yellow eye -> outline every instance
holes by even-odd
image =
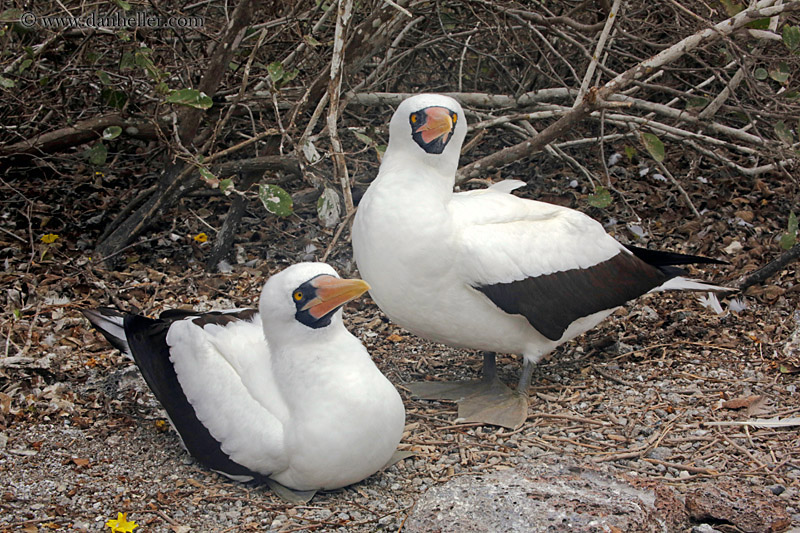
[[[458,116],[456,113],[453,113],[452,120],[454,124],[457,122]]]
[[[412,124],[416,123],[418,119],[416,114],[412,114],[410,117],[410,120]]]
[[[296,291],[293,293],[293,297],[295,301],[299,301],[303,299],[303,293],[300,291]]]

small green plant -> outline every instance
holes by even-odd
[[[587,200],[590,205],[594,207],[601,208],[606,208],[612,204],[613,200],[609,191],[605,187],[601,186],[597,186],[595,193],[589,195]]]
[[[287,84],[295,78],[299,73],[299,69],[294,69],[290,71],[285,70],[281,62],[273,62],[267,66],[267,71],[271,81],[277,90],[279,89]]]
[[[782,235],[780,239],[780,246],[785,250],[789,250],[798,243],[798,219],[795,213],[791,211],[787,226],[787,232]]]

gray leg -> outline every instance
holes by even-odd
[[[485,351],[483,354],[482,381],[487,382],[495,380],[497,378],[496,361],[496,355],[494,352]]]
[[[527,385],[515,392],[498,380],[496,366],[496,354],[492,352],[483,352],[482,378],[477,381],[445,382],[424,382],[410,383],[406,385],[416,398],[457,401],[458,405],[458,422],[478,422],[516,429],[525,422],[527,415],[527,394],[517,392],[521,390],[527,391]],[[526,362],[523,371],[523,379],[529,385],[533,366]]]
[[[535,364],[529,362],[528,358],[524,358],[524,362],[519,381],[518,385],[517,392],[526,396],[531,383],[532,373]]]

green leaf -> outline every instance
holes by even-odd
[[[282,63],[278,62],[274,62],[268,65],[267,70],[269,76],[273,84],[278,82],[282,80],[285,72]]]
[[[217,177],[206,167],[199,167],[199,172],[202,178],[209,182],[213,185],[217,185],[218,181]]]
[[[787,82],[790,74],[788,66],[785,62],[780,62],[777,68],[770,70],[769,75],[773,80],[777,82],[782,84]]]
[[[9,89],[15,87],[16,84],[14,80],[0,76],[0,88]]]
[[[219,188],[221,192],[227,196],[231,194],[233,191],[234,186],[232,178],[226,178],[219,181]]]
[[[107,159],[108,151],[106,147],[102,142],[98,142],[88,150],[87,150],[86,154],[90,163],[94,165],[100,166],[105,164]]]
[[[103,85],[110,85],[112,84],[111,79],[108,73],[105,72],[100,70],[98,70],[94,72],[100,80]]]
[[[764,18],[762,19],[758,19],[748,23],[746,25],[747,28],[765,30],[769,29],[770,22],[770,18]]]
[[[781,364],[779,368],[779,372],[785,374],[794,374],[800,372],[800,367],[792,365],[786,364]]]
[[[133,68],[136,66],[135,56],[130,52],[124,52],[120,60],[120,69],[125,70]]]
[[[284,74],[280,82],[280,85],[284,85],[289,82],[296,78],[299,73],[299,69],[293,69],[292,71],[284,73]]]
[[[26,69],[30,67],[34,60],[30,59],[26,59],[21,62],[21,63],[18,70],[18,73],[23,73]]]
[[[633,147],[629,145],[625,145],[624,148],[624,152],[627,158],[629,163],[632,162],[636,154],[636,149]]]
[[[23,15],[23,10],[18,8],[11,8],[3,11],[0,15],[0,20],[7,21],[17,20]]]
[[[789,50],[794,51],[800,48],[800,27],[794,26],[784,25],[782,33],[782,38],[783,42]]]
[[[782,249],[787,250],[791,249],[797,242],[797,236],[787,233],[782,235],[779,242]]]
[[[641,139],[646,149],[653,159],[659,162],[663,162],[665,155],[665,148],[663,143],[656,135],[649,133],[642,133]]]
[[[164,95],[169,95],[172,91],[167,84],[163,82],[158,82],[155,87],[155,91],[159,94]]]
[[[754,76],[757,80],[762,81],[767,79],[768,75],[768,73],[766,69],[759,67],[760,68],[756,68],[754,72]]]
[[[311,35],[305,35],[304,38],[305,42],[309,45],[314,47],[318,46],[322,46],[322,43],[315,38]]]
[[[291,196],[282,188],[276,185],[270,184],[265,185],[263,184],[259,186],[258,195],[267,211],[281,217],[290,216],[293,212],[293,202]]]
[[[131,7],[130,3],[124,0],[113,0],[113,4],[114,3],[118,6],[124,11],[126,12],[130,11]]]
[[[201,109],[209,109],[213,104],[211,98],[201,91],[189,88],[172,91],[166,98],[165,102]]]
[[[354,135],[360,140],[366,144],[369,145],[373,144],[373,139],[366,135],[357,131],[353,131]]]
[[[267,72],[274,86],[279,87],[294,79],[299,73],[299,69],[294,69],[291,71],[286,71],[280,62],[273,62],[267,66]]]
[[[780,246],[785,250],[789,250],[797,243],[798,231],[798,218],[794,212],[791,212],[789,218],[787,226],[787,233],[783,234],[780,239]]]
[[[701,109],[705,107],[709,103],[709,99],[704,97],[698,96],[694,96],[696,97],[689,98],[686,103],[686,109]]]
[[[791,146],[794,141],[794,136],[790,128],[781,120],[774,124],[774,129],[779,139],[785,144]]]
[[[119,136],[122,132],[122,127],[113,125],[115,126],[110,126],[104,129],[102,136],[103,140],[112,140]]]
[[[127,96],[124,92],[107,88],[103,88],[101,91],[101,98],[103,102],[107,105],[118,109],[122,109],[127,101]]]
[[[744,9],[744,5],[740,3],[737,3],[732,0],[720,0],[724,7],[728,16],[732,17]]]
[[[317,202],[317,212],[319,220],[323,227],[329,228],[334,226],[339,222],[341,209],[340,205],[339,198],[335,191],[329,187],[325,187]]]
[[[605,188],[601,186],[598,186],[594,194],[590,194],[588,197],[588,202],[591,206],[599,208],[605,208],[611,205],[613,200],[609,191]]]

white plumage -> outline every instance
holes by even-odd
[[[263,288],[259,309],[199,314],[166,311],[158,321],[105,309],[83,312],[117,348],[128,349],[154,393],[167,411],[188,450],[207,466],[237,480],[268,478],[295,490],[334,489],[362,480],[386,465],[395,451],[404,427],[404,409],[399,394],[373,363],[364,346],[343,326],[341,305],[365,292],[369,286],[360,280],[341,280],[330,266],[322,263],[301,263],[271,277]]]
[[[703,258],[625,247],[607,234],[601,224],[582,213],[568,208],[520,198],[509,193],[524,183],[512,179],[478,191],[453,193],[460,150],[468,129],[462,108],[453,98],[423,93],[402,102],[391,119],[389,143],[378,174],[359,204],[352,231],[354,254],[362,277],[371,284],[370,294],[389,318],[421,337],[460,347],[524,355],[526,365],[520,384],[524,393],[527,389],[531,365],[560,344],[593,327],[628,300],[669,283],[668,288],[714,290],[713,286],[685,279],[673,265],[694,262],[717,262]],[[518,426],[524,419],[523,404],[509,396],[518,412],[510,419],[482,418],[481,414],[467,413],[466,419]],[[422,387],[424,397],[457,399],[473,394],[472,405],[479,403],[472,390],[463,387],[439,396]],[[486,381],[474,385],[486,388]],[[497,383],[491,385],[494,396]]]

